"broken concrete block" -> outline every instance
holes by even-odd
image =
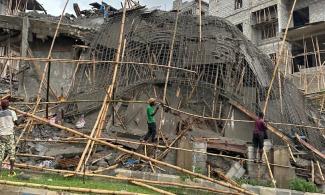
[[[246,170],[245,170],[239,162],[235,162],[237,163],[234,163],[228,172],[227,171],[226,177],[231,178],[241,178],[244,174]]]
[[[102,167],[107,167],[108,163],[103,159],[99,161],[96,163],[97,166]]]

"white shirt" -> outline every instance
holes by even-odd
[[[10,135],[14,134],[14,121],[18,120],[17,119],[17,115],[16,115],[15,111],[10,110],[6,109],[8,110],[0,110],[0,135]]]

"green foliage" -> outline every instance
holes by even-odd
[[[306,181],[306,180],[298,178],[294,178],[296,179],[291,180],[289,184],[290,189],[299,191],[308,192],[315,192],[313,193],[319,192],[318,188],[317,187],[314,183]]]

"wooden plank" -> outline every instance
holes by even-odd
[[[325,159],[325,154],[324,154],[318,150],[313,146],[302,139],[301,138],[298,134],[295,134],[296,137],[300,144],[301,144],[311,151],[315,154],[322,158],[323,159]]]
[[[286,135],[276,128],[268,124],[267,125],[268,130],[275,134],[276,135],[285,142],[285,143],[290,145],[294,147],[294,145],[290,139],[290,138],[286,136]],[[257,119],[257,118],[256,114],[248,110],[244,107],[238,103],[232,100],[229,100],[229,103],[241,111],[249,117],[255,120]]]

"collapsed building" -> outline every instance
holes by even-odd
[[[121,21],[123,17],[123,10],[118,10],[104,21],[102,16],[81,17],[73,20],[63,20],[51,54],[52,60],[46,60],[59,18],[45,17],[35,14],[27,14],[23,16],[0,16],[0,27],[3,33],[2,45],[16,55],[3,53],[11,59],[2,58],[4,68],[9,61],[17,66],[18,94],[23,101],[15,103],[27,112],[31,109],[26,106],[34,102],[38,95],[37,87],[42,79],[42,69],[50,62],[47,78],[49,84],[42,91],[43,104],[49,105],[49,116],[55,113],[62,118],[61,124],[70,127],[80,118],[85,117],[86,125],[77,130],[96,139],[100,138],[123,147],[192,171],[200,170],[201,174],[223,173],[231,177],[230,169],[238,165],[234,157],[239,157],[248,163],[240,167],[247,170],[246,177],[270,180],[266,165],[261,166],[251,163],[253,159],[250,148],[256,113],[262,111],[268,97],[269,97],[266,115],[270,132],[269,138],[274,148],[268,152],[274,176],[280,186],[286,186],[289,180],[297,175],[309,178],[310,160],[320,163],[320,170],[324,169],[324,132],[322,126],[323,119],[319,112],[289,79],[277,73],[273,86],[270,86],[274,70],[271,59],[260,51],[233,25],[221,18],[208,16],[202,18],[157,10],[148,10],[138,5],[127,10],[122,41],[122,47],[119,43]],[[21,153],[48,157],[55,162],[55,166],[44,163],[44,159],[30,159],[25,156],[20,158],[20,162],[80,171],[91,169],[95,171],[112,166],[144,171],[174,174],[175,170],[162,168],[127,154],[95,145],[89,140],[82,139],[43,124],[35,124],[32,132],[26,134],[19,148]],[[181,148],[186,150],[158,149],[151,145],[144,148],[138,141],[146,133],[145,102],[151,96],[163,101],[164,105],[157,115],[158,137],[158,144]],[[106,89],[114,83],[111,102],[101,129],[94,131],[104,98],[109,93]],[[100,22],[94,27],[85,25],[90,20]],[[119,45],[121,48],[121,61],[116,62]],[[315,176],[318,184],[322,184],[321,172]],[[263,176],[255,174],[257,168],[263,170]],[[44,110],[37,114],[44,117]],[[113,78],[117,69],[117,80]],[[57,102],[60,96],[65,99]],[[92,166],[100,161],[100,165]],[[45,103],[46,96],[50,99]],[[14,58],[15,55],[24,58]]]

